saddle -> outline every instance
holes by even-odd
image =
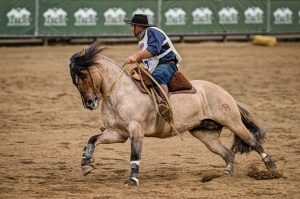
[[[168,85],[169,91],[169,95],[181,93],[189,93],[193,94],[196,93],[196,90],[182,73],[177,71],[173,76],[170,81]],[[130,74],[132,78],[142,93],[147,93],[143,85],[143,82],[147,88],[156,87],[156,85],[150,77],[148,77],[152,75],[150,73],[146,74],[147,71],[141,70],[137,67],[136,67],[131,70]]]
[[[159,95],[157,93],[154,88],[155,87],[157,86],[150,77],[151,77],[151,74],[146,71],[136,67],[131,70],[130,74],[135,83],[138,87],[141,92],[147,94],[152,95],[152,96],[157,103],[161,100]],[[181,93],[188,93],[192,94],[196,93],[196,90],[191,84],[185,77],[182,73],[178,72],[176,72],[171,79],[168,85],[169,93],[169,95]],[[173,117],[172,110],[170,116],[170,121],[167,121],[162,115],[158,114],[160,116],[156,118],[156,123],[155,132],[158,134],[162,133],[164,129],[166,122],[170,124],[171,125],[171,129],[175,131],[179,136],[180,134],[175,127],[173,123]],[[153,91],[155,96],[154,95],[149,93],[149,90]],[[147,87],[146,89],[144,88]]]

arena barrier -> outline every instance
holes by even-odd
[[[171,35],[201,35],[260,34],[281,34],[300,33],[300,0],[183,0],[77,0],[0,0],[0,37],[100,37],[127,37],[131,36],[130,29],[123,21],[125,19],[130,19],[134,13],[143,13],[148,15],[149,22],[161,28]]]

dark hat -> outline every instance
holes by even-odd
[[[148,22],[148,20],[147,15],[141,14],[134,14],[134,15],[131,20],[124,20],[125,23],[135,25],[143,26],[148,27],[153,26],[152,24],[151,26]]]

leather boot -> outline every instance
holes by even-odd
[[[164,92],[165,92],[166,96],[165,96],[163,92],[158,88],[156,90],[161,99],[158,103],[158,109],[161,116],[168,122],[172,121],[171,120],[171,115],[169,106],[167,102],[166,95],[168,98],[169,93],[168,86],[163,84],[160,85]]]

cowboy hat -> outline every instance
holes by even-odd
[[[150,24],[149,25],[147,15],[141,14],[134,14],[134,15],[131,20],[124,20],[125,23],[135,25],[143,26],[147,27],[154,26]]]

